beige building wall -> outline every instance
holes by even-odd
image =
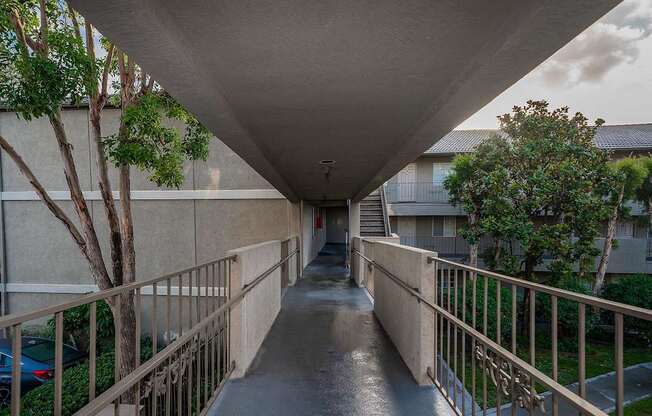
[[[284,238],[299,231],[298,204],[291,204],[263,178],[218,139],[211,141],[208,161],[188,162],[185,167],[185,181],[179,190],[158,188],[142,172],[132,169],[133,208],[138,279],[146,279],[221,257],[229,250],[264,241]],[[94,284],[85,261],[64,227],[37,199],[29,184],[6,155],[0,153],[2,228],[0,232],[2,247],[2,288],[7,294],[6,312],[20,312],[55,303],[94,290]],[[72,217],[76,218],[69,200],[60,158],[50,124],[42,118],[28,122],[17,118],[14,113],[0,112],[0,132],[24,158],[54,197]],[[66,109],[63,114],[64,123],[74,149],[74,154],[82,186],[86,194],[103,248],[105,260],[108,256],[107,229],[103,206],[99,197],[94,151],[89,133],[87,109]],[[116,133],[119,121],[119,109],[106,109],[103,116],[104,135]],[[111,175],[114,191],[118,187],[116,170],[112,168]]]

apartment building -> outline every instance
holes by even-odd
[[[475,130],[453,130],[413,162],[409,164],[385,184],[385,193],[392,232],[399,235],[403,244],[435,251],[445,257],[463,260],[468,254],[468,245],[458,232],[467,220],[462,209],[451,204],[443,184],[451,168],[454,157],[459,154],[472,152],[478,144],[500,131],[489,129]],[[632,218],[619,222],[617,230],[618,248],[613,251],[609,266],[609,273],[652,272],[652,249],[645,220],[643,207],[632,202]],[[595,138],[596,147],[611,151],[613,158],[652,153],[652,124],[633,124],[629,125],[610,125],[600,127]],[[490,242],[481,242],[481,252],[484,245]],[[602,239],[595,242],[601,247]]]

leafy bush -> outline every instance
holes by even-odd
[[[486,335],[493,340],[496,340],[497,332],[496,318],[497,298],[497,284],[495,279],[488,278],[487,285],[487,331]],[[510,339],[512,326],[511,314],[512,294],[511,289],[502,285],[501,290],[501,340],[503,343]],[[476,284],[476,328],[482,332],[483,326],[484,286],[484,277],[478,276]],[[468,278],[466,288],[466,320],[468,324],[472,324],[473,310],[473,298],[472,300],[473,282]],[[462,299],[461,288],[457,298]]]
[[[559,348],[563,351],[577,351],[578,340],[577,337],[579,325],[579,302],[558,298],[558,324]],[[575,277],[570,277],[561,279],[553,285],[557,288],[577,293],[591,295],[591,290],[586,284]],[[543,294],[537,294],[537,315],[547,322],[551,322],[551,296]],[[585,327],[587,334],[593,331],[598,327],[600,316],[588,305],[585,309]]]
[[[86,362],[64,370],[63,375],[63,385],[64,393],[62,397],[62,415],[72,415],[88,403],[88,392],[89,384],[88,363]],[[54,383],[50,381],[28,392],[21,398],[21,415],[39,416],[52,415],[54,399]],[[96,364],[96,390],[98,394],[106,390],[114,384],[114,356],[112,352],[97,357]],[[9,409],[3,409],[1,416],[10,414]]]
[[[602,293],[602,297],[609,300],[649,309],[652,309],[652,277],[644,274],[635,274],[637,275],[624,276],[605,286]],[[652,322],[647,321],[631,317],[625,317],[624,321],[625,329],[628,333],[636,333],[643,337],[649,342],[652,338]],[[605,313],[605,321],[613,323],[613,313]]]
[[[84,304],[65,311],[63,316],[64,324],[64,339],[71,343],[81,351],[88,352],[90,335],[89,331],[90,313],[90,304]],[[114,325],[112,312],[108,304],[104,301],[98,301],[96,314],[98,350],[99,354],[112,350],[114,342]],[[51,333],[52,338],[54,334],[55,324],[54,317],[47,321],[47,326]]]
[[[63,396],[62,411],[63,415],[72,415],[88,403],[88,389],[89,383],[88,362],[84,362],[64,370],[63,377]],[[43,415],[51,415],[54,402],[54,381],[49,381],[25,394],[22,398],[21,405],[21,414],[38,416]],[[96,394],[100,394],[112,386],[114,382],[114,354],[111,350],[98,356],[96,360]],[[141,342],[141,362],[144,362],[152,357],[152,342],[150,337],[144,337]],[[0,416],[10,415],[9,409],[3,409]]]

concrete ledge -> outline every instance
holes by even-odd
[[[379,321],[393,342],[418,384],[426,385],[433,384],[426,373],[428,367],[434,367],[434,313],[401,287],[378,267],[374,267],[374,311]],[[375,242],[373,249],[373,260],[383,268],[428,299],[434,297],[434,264],[429,264],[427,259],[433,252],[385,242]]]
[[[233,306],[230,313],[231,318],[230,345],[231,356],[237,365],[231,377],[243,377],[247,371],[280,310],[281,300],[281,268],[279,267],[246,294],[244,298]],[[231,286],[231,296],[236,296],[243,288],[281,260],[281,243],[279,239],[232,250],[227,255],[237,255],[236,261],[232,263],[230,280]]]

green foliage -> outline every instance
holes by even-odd
[[[64,339],[71,340],[75,347],[88,353],[89,341],[90,304],[84,304],[79,306],[69,309],[64,312]],[[96,318],[98,349],[100,353],[113,348],[114,327],[113,316],[110,308],[104,300],[97,302]],[[48,328],[51,334],[54,334],[55,324],[54,318],[50,318],[47,323]]]
[[[577,337],[579,325],[579,309],[578,302],[558,298],[558,323],[559,345],[560,350],[565,351],[577,351],[578,342]],[[557,288],[580,294],[591,295],[591,290],[588,284],[575,277],[567,277],[556,282],[554,286]],[[536,309],[538,316],[547,322],[551,322],[551,297],[545,294],[537,294],[537,305]],[[587,306],[585,310],[586,314],[585,326],[587,334],[593,331],[597,328],[600,321],[600,315],[591,308]]]
[[[476,226],[464,236],[471,242],[488,235],[501,250],[493,249],[486,253],[485,260],[495,268],[514,273],[521,271],[526,279],[533,279],[534,268],[543,262],[544,255],[552,258],[548,266],[557,279],[571,276],[576,263],[584,271],[590,268],[599,252],[594,243],[601,230],[601,225],[610,213],[603,199],[610,194],[612,173],[607,164],[609,154],[593,146],[593,137],[602,120],[597,120],[594,126],[589,125],[586,118],[580,113],[570,116],[567,107],[551,110],[546,101],[529,101],[522,107],[515,106],[512,112],[499,117],[501,129],[508,137],[496,136],[481,146],[472,154],[456,159],[452,174],[446,184],[454,203],[463,207],[469,216],[477,216]],[[511,251],[510,247],[523,252]]]
[[[184,179],[183,165],[185,160],[205,160],[208,154],[208,144],[212,134],[201,123],[168,95],[162,92],[151,92],[143,95],[132,105],[128,106],[124,111],[122,120],[126,130],[108,137],[104,141],[109,159],[117,166],[132,165],[150,174],[150,179],[159,186],[180,187]],[[185,124],[185,133],[182,137],[176,128],[166,125],[167,120],[177,120]]]
[[[487,330],[485,334],[490,338],[495,341],[497,336],[497,321],[496,317],[497,307],[497,284],[495,279],[487,278]],[[501,319],[501,341],[504,342],[511,339],[512,322],[511,317],[512,293],[510,288],[503,285],[500,291],[501,303],[500,301]],[[476,329],[483,332],[483,311],[485,299],[484,294],[485,277],[479,275],[476,280],[476,309],[475,313],[476,321]],[[466,320],[468,324],[472,324],[473,312],[473,299],[472,295],[474,282],[468,278],[466,285]],[[458,294],[458,298],[462,299],[461,290]]]
[[[648,309],[652,309],[652,277],[646,274],[635,274],[637,275],[623,276],[619,277],[613,282],[605,286],[602,293],[602,297],[610,300],[630,305]],[[652,341],[652,322],[639,319],[632,317],[625,317],[624,324],[628,332],[637,333],[648,341]],[[609,321],[613,322],[613,314],[609,313],[604,317]]]
[[[83,407],[88,401],[89,372],[88,363],[83,363],[65,370],[63,374],[63,384],[64,390],[62,408],[62,415],[71,415]],[[21,402],[21,414],[34,416],[51,415],[54,401],[54,383],[50,381],[30,391],[23,396]],[[98,356],[96,363],[96,388],[98,394],[103,392],[113,385],[114,379],[114,356],[112,352]],[[9,409],[3,409],[1,415],[9,415]]]
[[[0,33],[0,65],[3,69],[0,73],[0,99],[6,107],[16,112],[26,120],[54,114],[64,102],[76,102],[82,97],[87,96],[97,84],[95,72],[99,63],[90,59],[81,40],[77,38],[72,28],[63,22],[60,10],[49,2],[48,13],[49,24],[46,39],[48,45],[47,52],[28,50],[19,42],[8,17],[14,10],[18,10],[26,25],[25,29],[27,35],[36,36],[39,7],[30,3],[9,2],[0,8],[0,18],[2,29]]]

